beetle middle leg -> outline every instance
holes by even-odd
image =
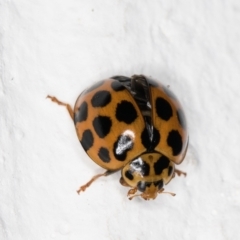
[[[60,101],[55,97],[53,96],[49,96],[49,94],[46,98],[52,99],[51,100],[59,105],[61,105],[66,107],[72,119],[74,118],[74,113],[72,107],[68,104]]]
[[[103,176],[107,176],[111,174],[116,172],[117,171],[107,170],[107,171],[101,174],[98,174],[94,176],[85,184],[80,187],[77,191],[77,192],[79,195],[81,191],[85,191],[87,187],[88,188],[94,181]]]
[[[174,172],[175,173],[179,176],[184,175],[186,178],[187,173],[177,169],[175,169]]]

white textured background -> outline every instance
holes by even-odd
[[[149,1],[111,0],[0,0],[0,239],[7,240],[75,240],[79,239],[90,240],[95,239],[125,240],[168,239],[201,240],[211,239],[224,240],[239,239],[240,235],[240,79],[240,0],[153,0]],[[98,180],[84,193],[78,196],[75,190],[95,174],[103,172],[100,168],[90,160],[81,147],[77,138],[73,124],[66,110],[58,106],[45,98],[47,94],[55,95],[60,99],[73,105],[79,93],[91,83],[118,74],[126,75],[143,74],[156,78],[166,85],[178,96],[185,109],[190,133],[190,148],[186,160],[179,168],[188,172],[188,177],[175,178],[165,189],[177,193],[176,197],[161,194],[155,201],[145,201],[139,198],[129,201],[126,195],[128,189],[123,187],[118,183],[119,173]]]

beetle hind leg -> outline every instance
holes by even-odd
[[[46,98],[52,99],[51,100],[59,105],[61,105],[66,107],[72,119],[74,118],[74,113],[72,107],[68,104],[60,101],[55,97],[53,96],[49,96],[49,94]]]

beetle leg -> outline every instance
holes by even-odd
[[[139,195],[134,195],[137,191],[137,187],[133,188],[128,191],[127,197],[128,196],[131,201],[132,199],[132,198],[136,196],[141,196]],[[120,184],[126,187],[131,187],[131,186],[127,184],[125,180],[124,181],[123,177],[121,177],[119,183],[120,181]],[[132,195],[134,196],[129,196]]]
[[[133,188],[129,190],[127,195],[129,198],[129,200],[132,200],[133,197],[139,196],[141,195],[134,195],[137,191],[137,187],[136,187],[134,188]],[[127,184],[125,180],[124,181],[123,177],[121,177],[119,183],[120,181],[120,184],[126,187],[131,187],[131,186]]]
[[[51,100],[59,105],[65,106],[67,109],[72,119],[73,119],[74,115],[73,110],[69,104],[59,101],[56,97],[52,96],[49,96],[49,95],[45,98],[50,98]]]
[[[117,171],[115,171],[107,170],[107,171],[101,174],[98,174],[94,176],[89,180],[91,181],[89,181],[78,189],[77,192],[79,195],[81,191],[85,191],[86,189],[87,188],[96,180],[100,177],[105,176],[107,176],[115,172]]]
[[[119,181],[121,185],[126,186],[124,187],[129,187],[131,186],[127,184],[123,178],[122,176]]]
[[[179,176],[184,175],[186,178],[187,173],[184,172],[177,169],[175,169],[174,172],[175,173]]]
[[[133,200],[131,199],[136,196],[141,196],[139,195],[134,195],[137,191],[137,187],[133,188],[129,190],[127,195],[129,198],[129,200]],[[133,196],[130,196],[131,195]]]

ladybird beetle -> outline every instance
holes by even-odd
[[[56,97],[46,96],[54,102],[66,106],[68,111],[74,122],[76,129],[77,135],[83,148],[92,160],[107,171],[94,177],[77,191],[79,193],[89,187],[93,181],[102,176],[106,176],[117,171],[121,170],[120,184],[131,188],[128,192],[129,199],[140,195],[144,200],[155,199],[159,193],[169,193],[174,197],[175,193],[165,192],[163,186],[169,183],[176,174],[180,176],[182,174],[186,176],[186,173],[176,169],[174,164],[179,164],[184,160],[188,145],[188,135],[185,117],[183,110],[175,95],[169,89],[147,77],[140,75],[133,75],[131,78],[123,76],[115,76],[105,80],[96,83],[81,93],[77,99],[73,111],[70,105],[59,101]]]

